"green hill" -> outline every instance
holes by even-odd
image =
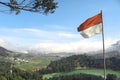
[[[80,70],[76,70],[68,72],[63,72],[57,73],[47,74],[43,75],[43,80],[48,79],[55,77],[65,76],[69,76],[83,74],[90,74],[91,75],[102,76],[103,78],[104,74],[103,69],[82,69]],[[107,70],[107,74],[113,74],[117,76],[117,78],[120,78],[120,72],[119,71]]]

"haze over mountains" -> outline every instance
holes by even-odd
[[[100,54],[102,53],[102,49],[101,45],[100,48],[95,50],[94,46],[90,48],[92,49],[90,50],[92,51],[85,52],[81,51],[86,49],[86,51],[87,51],[88,48],[83,49],[83,48],[79,46],[79,50],[80,48],[79,52],[76,47],[74,49],[74,46],[72,43],[71,44],[72,46],[68,46],[67,44],[62,45],[62,44],[58,46],[57,44],[51,45],[53,44],[48,44],[44,45],[46,44],[40,44],[39,46],[39,44],[35,46],[30,46],[25,48],[25,47],[20,48],[18,47],[13,46],[9,47],[7,47],[5,42],[0,42],[0,47],[1,45],[0,50],[3,52],[0,52],[0,53],[4,53],[5,51],[5,50],[1,48],[3,47],[11,51],[12,52],[18,53],[31,54],[47,55],[54,56],[68,56],[78,54],[85,54],[83,53],[90,54]],[[108,57],[109,56],[120,55],[120,41],[117,41],[116,43],[109,45],[110,46],[106,48],[106,53],[108,53],[110,54],[106,56]],[[96,48],[98,46],[96,45],[95,45]],[[97,56],[101,56],[103,55],[99,55]],[[63,49],[62,46],[63,46],[64,46]],[[65,47],[66,47],[65,50],[64,47]],[[89,43],[88,46],[89,48]],[[92,44],[94,45],[94,43]],[[82,45],[84,45],[83,43]],[[66,48],[68,47],[68,49]]]

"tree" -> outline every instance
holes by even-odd
[[[109,74],[108,73],[107,78],[106,80],[116,80],[117,78],[117,76],[113,74]]]
[[[53,0],[0,0],[0,12],[10,12],[8,13],[16,12],[14,13],[18,14],[22,11],[26,11],[39,13],[46,14],[50,13],[54,13],[56,8],[57,8],[57,4],[59,4]]]

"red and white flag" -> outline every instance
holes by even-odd
[[[96,15],[90,18],[89,18],[78,27],[78,32],[81,32],[81,34],[84,38],[88,38],[97,34],[101,34],[102,32],[102,13],[100,13]]]

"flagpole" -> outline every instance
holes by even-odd
[[[103,57],[104,69],[104,80],[106,80],[106,58],[105,49],[104,36],[104,32],[103,21],[103,17],[102,20],[102,36],[103,48]],[[101,9],[101,13],[102,15],[102,11]]]

